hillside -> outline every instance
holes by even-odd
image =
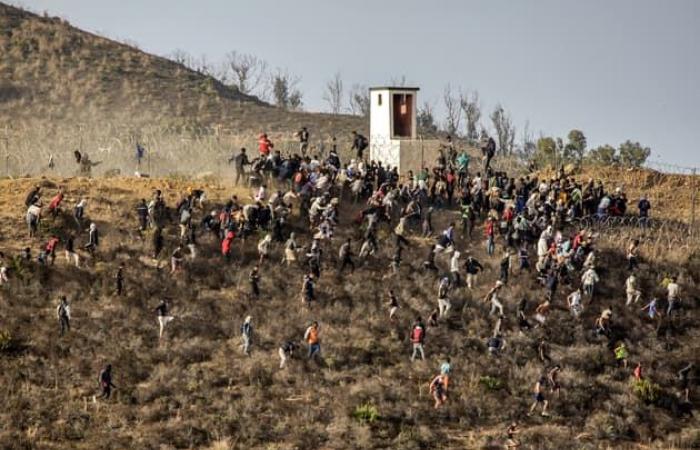
[[[190,186],[207,191],[207,208],[194,210],[196,221],[235,193],[246,203],[252,193],[210,180],[71,178],[0,181],[0,248],[8,259],[27,245],[35,253],[51,234],[77,233],[76,244],[82,247],[87,235],[76,230],[68,209],[80,198],[88,199],[87,216],[103,233],[97,259],[75,269],[60,256],[53,267],[33,263],[12,265],[9,284],[0,290],[0,331],[9,331],[13,340],[0,356],[0,448],[167,448],[364,449],[501,448],[509,422],[518,421],[525,449],[609,448],[695,448],[700,442],[698,418],[683,417],[674,400],[675,372],[689,361],[698,362],[697,283],[700,274],[688,264],[690,252],[657,255],[643,247],[639,276],[648,295],[661,292],[659,284],[665,272],[679,273],[689,302],[685,313],[656,332],[639,311],[622,306],[621,282],[624,278],[624,242],[600,236],[601,298],[585,310],[580,321],[574,320],[558,298],[547,326],[520,333],[512,316],[516,304],[524,292],[535,305],[544,291],[528,274],[515,273],[503,296],[507,312],[503,327],[508,346],[500,358],[489,357],[484,344],[494,324],[482,299],[497,277],[499,254],[488,258],[480,236],[458,238],[458,248],[477,257],[487,268],[474,291],[461,288],[453,298],[453,316],[428,330],[425,362],[411,363],[408,333],[415,315],[426,317],[434,307],[435,275],[419,268],[430,240],[412,236],[399,278],[384,276],[391,253],[390,226],[380,226],[380,253],[365,266],[339,280],[334,276],[334,254],[345,236],[355,236],[352,225],[356,210],[344,207],[333,247],[324,244],[327,262],[317,287],[318,304],[311,309],[300,307],[299,294],[304,269],[280,266],[281,244],[274,244],[271,259],[262,265],[261,299],[251,299],[247,276],[256,259],[255,244],[262,234],[235,244],[233,263],[224,263],[218,252],[218,243],[204,234],[199,239],[199,256],[175,277],[150,263],[151,232],[139,235],[133,205],[159,188],[171,208]],[[639,401],[631,389],[630,370],[615,366],[609,343],[591,333],[592,323],[604,305],[611,304],[615,312],[615,332],[630,345],[630,363],[644,362],[646,377],[662,386],[666,407]],[[60,185],[66,189],[66,212],[42,225],[40,238],[26,238],[23,196],[36,183],[42,184],[48,200]],[[305,361],[305,347],[285,371],[278,368],[277,346],[286,339],[300,340],[306,326],[314,319],[322,324],[323,363]],[[527,416],[533,381],[553,362],[562,364],[562,395],[551,397],[551,417]],[[446,356],[453,358],[449,403],[435,412],[426,385]],[[98,370],[109,361],[114,367],[114,399],[93,403]],[[72,331],[60,339],[55,316],[56,298],[64,293],[72,303]],[[161,298],[168,298],[175,318],[160,344],[154,308]],[[240,351],[239,328],[244,317],[252,314],[256,337],[250,358]],[[401,303],[396,324],[387,320],[386,289],[395,289]],[[114,295],[114,277],[120,261],[126,264],[125,297]],[[309,233],[295,212],[290,223],[302,244],[309,244]],[[165,230],[167,256],[177,243],[178,225],[170,221]],[[538,359],[537,341],[547,338],[553,361],[545,365]],[[435,228],[440,231],[455,214],[449,211],[434,214]],[[445,256],[437,259],[442,273],[449,267]]]
[[[213,135],[215,128],[220,146],[225,146],[228,152],[236,145],[253,145],[255,136],[264,130],[275,140],[293,140],[292,133],[304,125],[309,126],[314,140],[327,139],[333,134],[345,141],[351,129],[365,130],[368,125],[363,118],[352,116],[291,112],[270,106],[253,97],[245,96],[213,79],[167,59],[148,54],[138,49],[76,28],[59,18],[42,17],[0,2],[0,124],[0,136],[7,137],[10,149],[27,149],[35,159],[46,161],[50,148],[55,153],[68,155],[77,147],[94,152],[99,148],[117,147],[131,155],[134,140],[150,140],[151,147],[162,147],[179,155],[186,151],[175,146],[178,139]],[[37,172],[30,161],[10,161],[11,170],[15,175]]]

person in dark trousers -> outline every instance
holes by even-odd
[[[490,168],[490,164],[496,152],[496,145],[495,140],[491,137],[489,137],[484,148],[482,149],[484,160],[484,173],[488,172]]]
[[[85,249],[89,252],[92,257],[94,257],[97,248],[99,244],[99,233],[97,227],[95,223],[90,223],[88,243],[85,245]]]
[[[251,294],[255,299],[259,298],[260,294],[259,283],[260,279],[259,270],[259,266],[254,266],[249,275],[249,280],[251,287]]]
[[[305,275],[303,280],[302,289],[302,303],[308,306],[315,300],[314,283],[314,274],[310,273]]]
[[[241,148],[239,154],[231,157],[229,160],[229,163],[234,162],[234,164],[236,175],[234,184],[238,185],[240,178],[245,175],[245,166],[251,164],[247,156],[245,148]]]
[[[691,362],[680,370],[678,372],[678,376],[681,392],[686,403],[689,402],[690,389],[690,385],[691,379],[690,374],[695,364]]]
[[[147,228],[148,224],[148,219],[149,213],[147,204],[145,199],[141,199],[141,201],[137,204],[136,209],[139,225],[139,230],[144,232]]]
[[[367,138],[360,134],[355,131],[352,132],[353,144],[351,150],[356,150],[356,156],[358,160],[363,160],[363,151],[367,148],[369,144]]]
[[[68,303],[66,296],[62,296],[60,300],[59,304],[57,308],[57,317],[59,321],[60,336],[62,336],[68,331],[70,331],[70,306]]]
[[[122,296],[124,291],[124,269],[125,265],[122,261],[119,265],[116,275],[116,292],[117,296]]]
[[[47,259],[49,260],[51,265],[53,265],[55,261],[56,257],[56,251],[59,241],[58,237],[52,235],[45,247],[45,251]]]
[[[468,288],[473,289],[475,285],[476,277],[479,272],[484,270],[483,266],[482,266],[478,260],[471,256],[468,256],[465,262],[465,269],[467,274],[466,279]]]
[[[339,251],[339,259],[340,263],[338,271],[339,276],[347,266],[350,266],[351,272],[354,272],[355,268],[355,265],[352,259],[353,254],[351,247],[351,239],[349,238],[342,244]]]
[[[164,239],[162,234],[162,230],[159,226],[154,231],[152,240],[153,250],[153,259],[157,259],[163,248],[164,244]]]
[[[74,212],[73,216],[76,223],[79,231],[82,231],[85,208],[87,203],[85,199],[81,199],[74,208]]]
[[[100,373],[98,379],[99,384],[102,391],[101,395],[97,398],[104,399],[109,399],[111,395],[112,388],[116,388],[112,381],[112,364],[108,364]]]
[[[503,257],[500,262],[500,279],[504,284],[508,283],[511,266],[511,256],[509,251],[506,251]]]

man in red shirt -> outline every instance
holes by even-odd
[[[268,157],[272,148],[274,147],[273,143],[268,139],[267,135],[263,133],[260,136],[258,141],[259,147],[259,151],[260,155],[264,157]]]
[[[54,235],[53,234],[47,243],[45,248],[45,252],[47,257],[50,258],[51,265],[53,265],[56,257],[56,248],[59,242],[59,239]]]
[[[58,213],[60,205],[64,197],[63,190],[64,189],[59,189],[59,191],[56,196],[53,197],[50,203],[48,208],[50,213],[51,213],[52,217],[56,217]]]

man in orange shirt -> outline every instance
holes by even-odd
[[[320,348],[319,329],[319,325],[317,321],[314,321],[307,329],[304,335],[304,338],[309,346],[308,351],[308,358],[311,359],[317,356],[320,356],[321,346]]]

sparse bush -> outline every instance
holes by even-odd
[[[502,389],[504,385],[503,381],[497,377],[487,376],[483,376],[479,378],[479,383],[486,389],[490,391],[496,391]]]
[[[7,352],[11,351],[14,346],[14,342],[12,334],[6,330],[0,330],[0,352]]]
[[[640,399],[646,403],[653,403],[658,399],[661,392],[661,389],[659,385],[654,383],[647,379],[640,380],[634,380],[632,383],[632,389],[635,394]]]
[[[370,403],[364,403],[357,406],[354,410],[352,416],[357,420],[362,423],[374,423],[379,417],[379,413],[377,407]]]

